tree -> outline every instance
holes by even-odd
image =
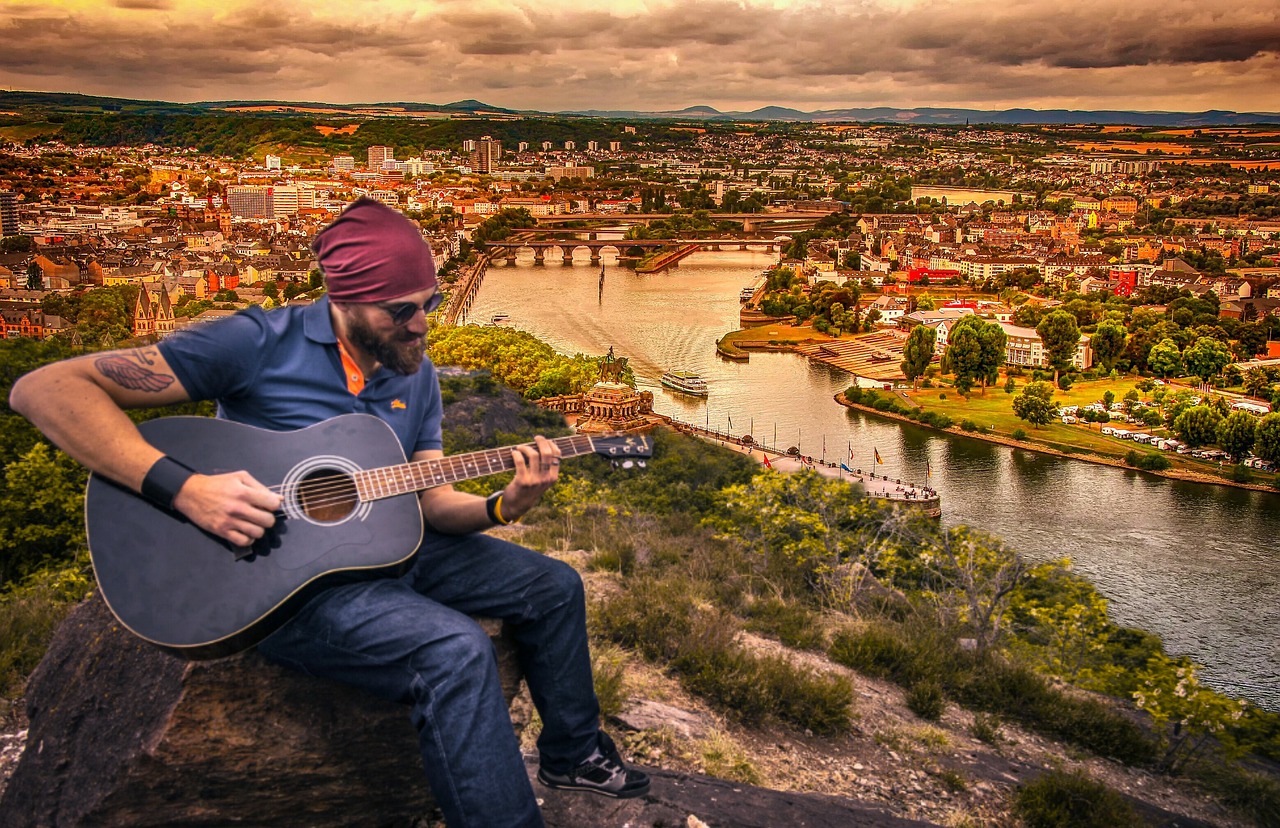
[[[1258,457],[1269,462],[1280,462],[1280,413],[1273,412],[1262,417],[1256,426],[1254,452]]]
[[[1202,336],[1183,353],[1183,361],[1188,371],[1206,383],[1219,374],[1232,359],[1226,346],[1218,340],[1210,337]]]
[[[971,315],[963,317],[954,324],[949,333],[944,369],[955,373],[957,387],[966,392],[977,381],[984,393],[987,386],[997,381],[999,365],[1004,362],[1006,335],[998,324]]]
[[[1218,427],[1217,442],[1221,449],[1226,452],[1233,463],[1239,463],[1255,445],[1257,421],[1253,415],[1244,411],[1234,411],[1222,421]]]
[[[1095,360],[1105,371],[1110,372],[1119,358],[1124,352],[1127,334],[1124,326],[1120,323],[1113,320],[1106,320],[1099,324],[1091,339],[1091,346]]]
[[[1243,381],[1243,391],[1250,396],[1262,398],[1268,398],[1272,382],[1266,371],[1261,368],[1256,367],[1248,369],[1244,374]]]
[[[1236,352],[1241,359],[1249,359],[1256,355],[1265,351],[1267,339],[1267,333],[1264,327],[1255,322],[1240,324],[1235,330]]]
[[[1179,376],[1185,372],[1181,353],[1176,343],[1170,337],[1161,340],[1152,347],[1147,358],[1147,364],[1149,369],[1161,377]]]
[[[1057,383],[1061,371],[1069,367],[1076,352],[1080,339],[1080,332],[1075,316],[1064,310],[1055,310],[1047,315],[1037,326],[1036,330],[1042,340],[1047,360],[1055,370],[1054,382]]]
[[[43,283],[43,273],[37,262],[33,260],[29,264],[27,268],[27,279],[26,286],[28,290],[42,290],[44,286]]]
[[[1115,399],[1114,391],[1108,390],[1103,393],[1102,402],[1105,408],[1109,410]]]
[[[1038,428],[1047,424],[1057,415],[1058,407],[1052,402],[1053,386],[1043,381],[1029,383],[1012,401],[1013,411],[1019,418],[1031,423]]]
[[[1223,421],[1221,415],[1214,409],[1205,405],[1196,405],[1182,412],[1174,422],[1173,429],[1180,440],[1193,448],[1211,444],[1217,439],[1219,422]]]
[[[912,329],[904,348],[904,358],[900,366],[903,373],[913,384],[913,390],[918,388],[918,380],[925,372],[934,356],[937,332],[935,328],[924,325],[917,325]]]
[[[945,621],[957,617],[969,626],[980,652],[985,652],[995,640],[1001,629],[1004,615],[1008,609],[1013,593],[1026,577],[1029,568],[1024,560],[996,539],[961,526],[945,531],[928,551],[932,564],[926,576],[925,594],[938,602]]]

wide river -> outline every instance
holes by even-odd
[[[718,358],[715,341],[738,326],[739,291],[776,260],[772,254],[739,251],[695,254],[670,272],[641,276],[617,266],[609,250],[606,254],[604,286],[584,247],[568,267],[552,254],[546,266],[535,266],[527,249],[513,267],[499,263],[489,269],[467,321],[485,324],[498,312],[563,353],[603,354],[612,345],[617,356],[629,358],[640,387],[654,391],[656,410],[684,420],[753,435],[768,444],[799,445],[804,453],[839,461],[853,452],[853,465],[870,469],[873,449],[883,458],[882,473],[923,484],[929,464],[947,525],[965,524],[997,535],[1036,562],[1066,557],[1105,594],[1115,621],[1159,633],[1171,653],[1188,655],[1205,666],[1204,681],[1220,690],[1280,711],[1280,495],[1173,481],[1136,472],[1040,455],[861,414],[834,403],[832,396],[852,383],[851,374],[786,353],[753,353],[748,364]],[[658,377],[670,369],[693,369],[707,380],[711,394],[704,400],[683,396],[659,386]]]

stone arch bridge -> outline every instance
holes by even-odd
[[[519,251],[527,248],[533,251],[535,264],[545,264],[548,252],[558,253],[563,264],[572,265],[574,251],[585,246],[589,250],[591,264],[598,265],[601,261],[601,253],[607,248],[613,248],[619,257],[626,256],[629,250],[639,249],[645,253],[666,250],[674,250],[691,245],[697,245],[704,251],[763,249],[772,252],[780,249],[780,243],[774,240],[731,239],[647,239],[642,240],[552,239],[544,240],[486,241],[486,248],[495,260],[501,260],[514,265]]]

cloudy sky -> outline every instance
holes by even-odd
[[[15,90],[59,91],[176,101],[243,99],[342,102],[416,101],[442,103],[469,98],[515,109],[677,109],[696,104],[737,111],[775,104],[807,110],[860,106],[933,106],[1280,112],[1280,3],[1275,0],[833,0],[514,0],[313,0],[0,0],[0,86]]]

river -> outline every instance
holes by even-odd
[[[881,472],[915,482],[928,482],[941,493],[945,523],[968,525],[995,534],[1036,562],[1067,556],[1106,596],[1115,621],[1159,634],[1172,654],[1186,654],[1205,666],[1202,678],[1216,689],[1280,711],[1280,495],[1173,481],[1133,471],[1051,457],[900,423],[846,409],[831,398],[852,383],[851,375],[788,353],[752,353],[749,363],[731,362],[716,355],[715,340],[738,325],[738,292],[776,259],[772,254],[749,252],[697,253],[666,273],[641,276],[617,266],[607,251],[602,291],[599,265],[591,266],[582,248],[571,267],[555,262],[536,267],[527,249],[513,266],[490,267],[468,320],[485,324],[498,312],[563,353],[603,354],[612,345],[617,356],[629,358],[640,387],[654,392],[658,412],[737,433],[752,432],[758,440],[841,461],[853,453],[853,466],[870,469],[874,450],[882,456]],[[707,380],[711,394],[704,400],[683,396],[659,386],[658,376],[670,369],[693,369]]]

